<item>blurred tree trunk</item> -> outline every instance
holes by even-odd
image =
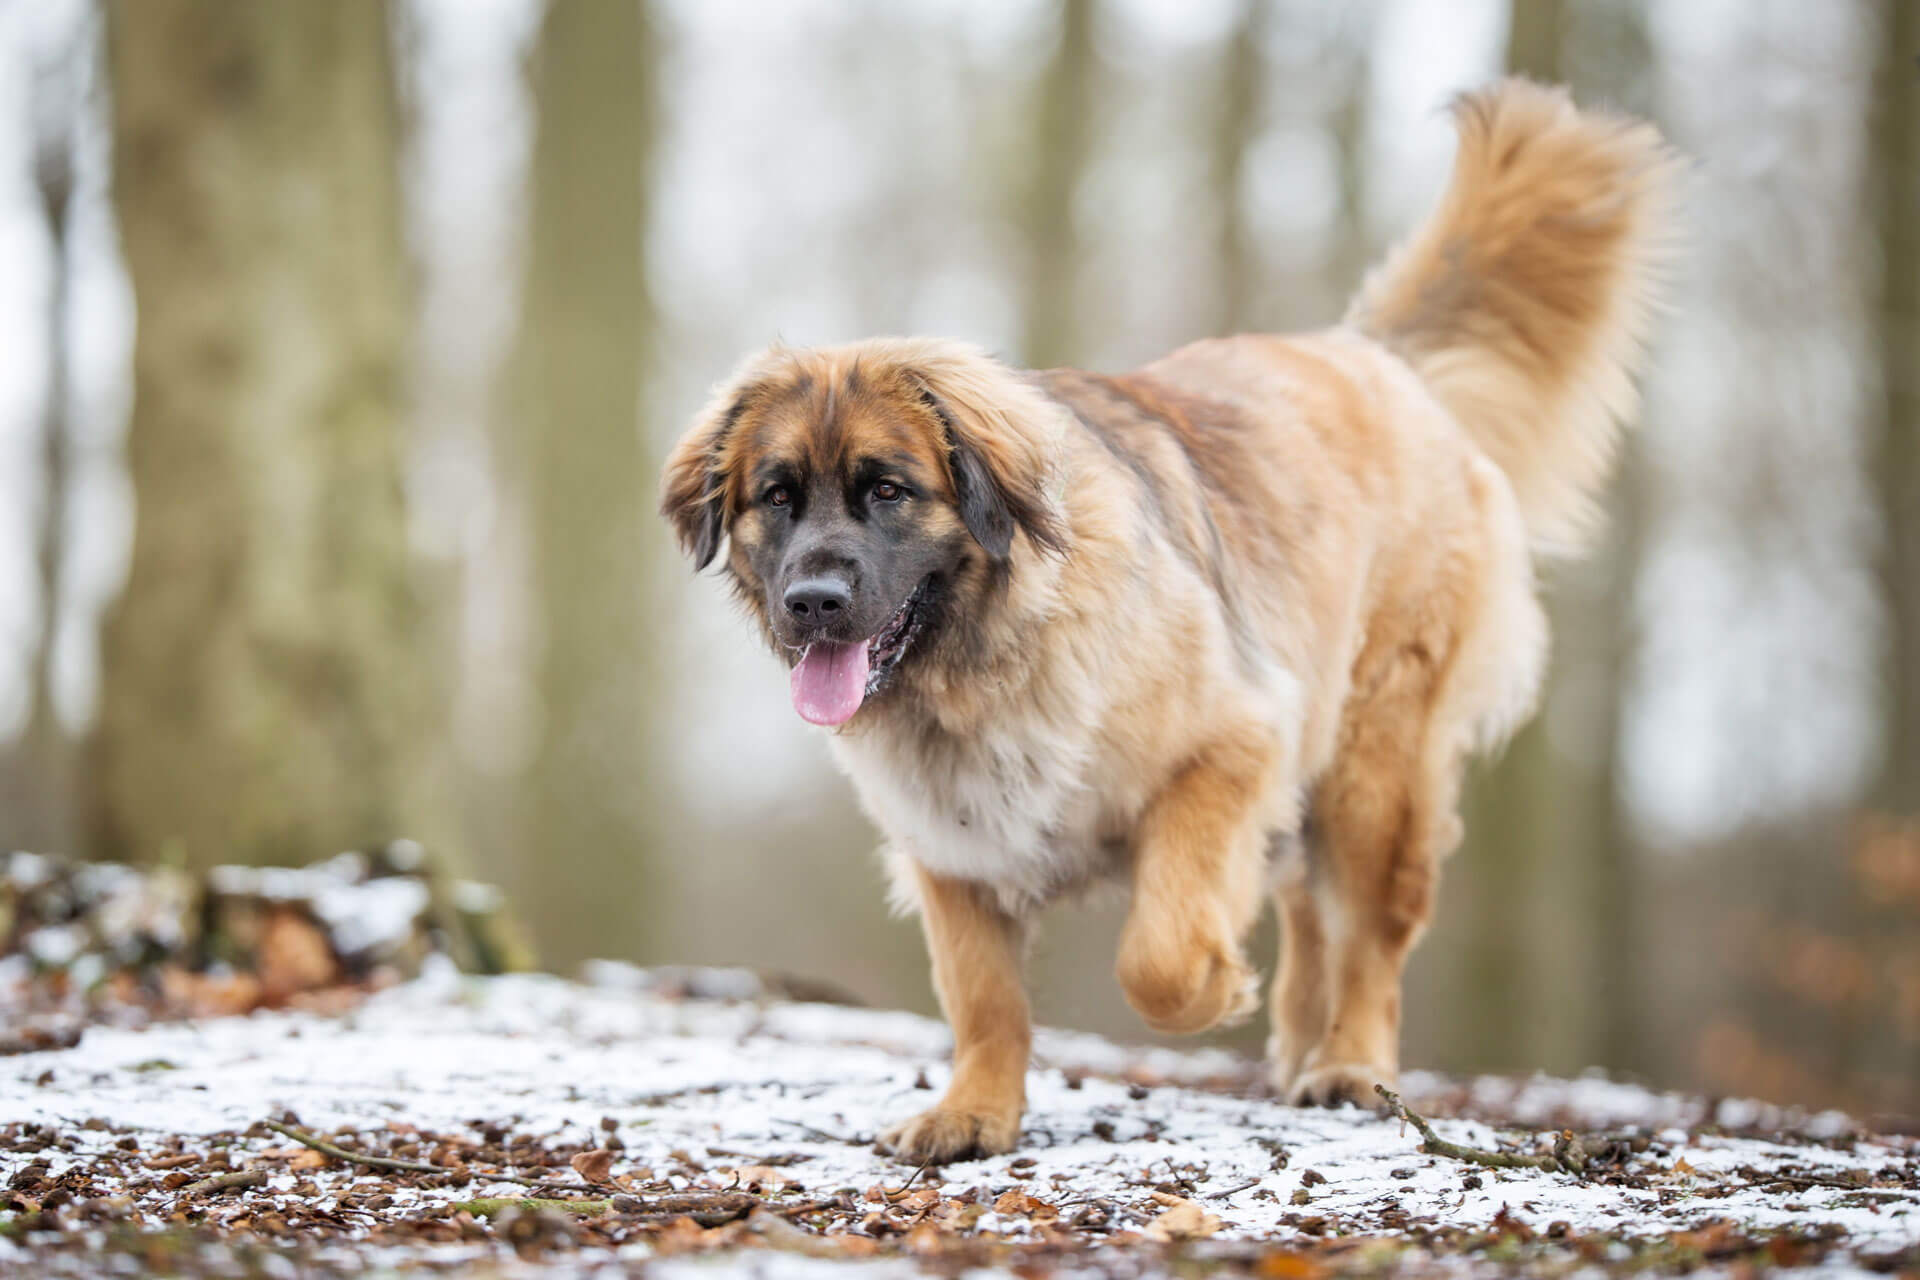
[[[1891,633],[1886,669],[1888,682],[1886,746],[1878,798],[1883,807],[1897,812],[1920,813],[1920,67],[1920,5],[1908,0],[1889,0],[1884,4],[1873,168],[1879,180],[1878,210],[1882,287],[1878,328],[1886,402],[1877,463],[1885,537],[1882,564]]]
[[[1594,1064],[1643,1067],[1637,932],[1637,847],[1621,809],[1617,763],[1627,663],[1633,646],[1631,590],[1640,559],[1642,475],[1632,434],[1622,445],[1618,474],[1606,497],[1608,524],[1605,538],[1583,561],[1540,566],[1555,647],[1541,713],[1470,786],[1463,866],[1470,919],[1465,999],[1474,1012],[1464,1029],[1492,1062],[1567,1072]],[[1570,82],[1580,99],[1622,105],[1649,52],[1636,0],[1515,0],[1507,50],[1508,70],[1548,83]]]
[[[1621,803],[1618,761],[1628,665],[1634,647],[1633,590],[1642,554],[1644,468],[1637,431],[1628,430],[1621,444],[1614,480],[1603,496],[1608,516],[1604,536],[1587,556],[1573,563],[1544,566],[1556,655],[1550,686],[1557,711],[1545,795],[1547,840],[1537,851],[1533,945],[1536,956],[1540,1065],[1567,1073],[1594,1064],[1644,1072],[1651,1064],[1643,1026],[1639,849]],[[1565,81],[1582,102],[1646,114],[1652,106],[1645,92],[1651,55],[1640,0],[1575,0],[1557,5],[1516,4],[1528,16],[1516,26],[1510,52],[1516,67],[1539,79]]]
[[[13,838],[30,849],[66,851],[72,835],[73,746],[58,716],[53,689],[53,672],[67,555],[66,525],[71,481],[69,403],[71,347],[68,331],[73,270],[69,250],[74,184],[72,144],[80,95],[63,77],[42,68],[34,84],[35,184],[49,240],[50,276],[45,324],[48,343],[46,387],[42,421],[42,504],[35,533],[40,615],[28,671],[30,703],[20,747],[27,792],[14,814]],[[91,49],[76,36],[65,55],[76,61]]]
[[[1568,572],[1564,589],[1555,593],[1551,614],[1574,704],[1567,731],[1577,736],[1574,759],[1560,763],[1556,846],[1544,851],[1548,889],[1538,944],[1551,960],[1565,1000],[1585,992],[1578,1023],[1563,1030],[1559,1070],[1570,1071],[1592,1064],[1644,1074],[1654,1067],[1644,1019],[1643,918],[1640,909],[1640,846],[1623,806],[1619,765],[1627,678],[1638,634],[1633,615],[1633,592],[1643,553],[1646,475],[1640,446],[1631,435],[1623,444],[1617,472],[1608,495],[1608,535],[1590,559]]]
[[[1568,0],[1512,0],[1505,60],[1508,72],[1548,83],[1558,82],[1562,79],[1563,41],[1568,19]]]
[[[528,780],[527,837],[515,896],[537,934],[547,963],[561,967],[584,957],[568,948],[634,932],[645,896],[648,825],[647,684],[658,685],[668,673],[642,668],[657,631],[642,615],[642,604],[661,598],[654,567],[659,522],[650,519],[652,479],[639,418],[649,314],[642,253],[653,102],[653,51],[643,3],[638,0],[558,0],[547,9],[532,75],[538,123],[532,154],[530,257],[519,350],[520,424],[536,595],[544,642],[536,681],[544,702],[544,734]]]
[[[1029,255],[1023,311],[1022,359],[1033,368],[1051,367],[1079,360],[1082,336],[1076,320],[1080,252],[1074,220],[1075,197],[1087,167],[1092,141],[1096,55],[1093,42],[1094,0],[1061,0],[1058,42],[1043,79],[1033,168],[1025,214]]]
[[[297,861],[410,833],[421,819],[410,767],[420,727],[400,473],[403,342],[407,317],[388,8],[382,1],[117,0],[107,7],[116,205],[139,320],[128,458],[138,508],[129,580],[106,624],[92,801],[97,853],[142,859]]]
[[[1335,52],[1347,65],[1338,82],[1343,86],[1327,123],[1337,152],[1339,201],[1332,243],[1326,258],[1325,273],[1334,308],[1317,315],[1283,323],[1282,327],[1302,326],[1315,327],[1325,322],[1324,315],[1341,313],[1379,248],[1370,241],[1366,212],[1366,108],[1372,72],[1371,45],[1378,13],[1376,5],[1352,6],[1347,12],[1354,34]]]
[[[1465,920],[1458,994],[1463,1014],[1452,1028],[1440,1031],[1453,1040],[1439,1050],[1442,1062],[1496,1067],[1536,1066],[1547,1034],[1540,1022],[1537,924],[1544,904],[1540,886],[1546,862],[1576,856],[1584,851],[1558,846],[1556,769],[1543,718],[1535,717],[1495,760],[1478,766],[1469,780],[1464,801],[1465,841],[1447,877],[1457,885]],[[1565,5],[1559,0],[1514,0],[1505,62],[1510,71],[1545,81],[1558,81]]]
[[[1589,558],[1571,571],[1552,620],[1565,651],[1580,662],[1572,731],[1581,735],[1561,816],[1565,881],[1555,886],[1556,923],[1578,922],[1578,946],[1560,971],[1570,990],[1589,990],[1592,999],[1565,1069],[1596,1064],[1645,1075],[1655,1067],[1647,1026],[1641,847],[1624,805],[1620,764],[1627,685],[1639,634],[1634,615],[1634,593],[1644,556],[1648,476],[1638,422],[1624,434],[1611,487],[1606,495],[1607,535]],[[1580,56],[1564,69],[1566,80],[1582,99],[1645,117],[1651,115],[1654,59],[1643,0],[1577,0],[1561,47]],[[1544,940],[1551,953],[1564,931]]]
[[[1878,326],[1886,401],[1877,461],[1884,536],[1882,571],[1891,634],[1885,668],[1888,685],[1885,751],[1876,799],[1882,809],[1920,820],[1920,66],[1920,5],[1910,0],[1887,0],[1883,7],[1871,170],[1876,175],[1882,288]],[[1912,1106],[1920,1091],[1920,1037],[1910,1026],[1902,1044],[1887,1046],[1887,1079],[1908,1082],[1900,1105]],[[1904,953],[1908,973],[1917,959],[1911,912],[1892,922],[1882,913],[1880,962],[1888,971],[1900,968],[1885,957]],[[1920,833],[1920,821],[1907,828]]]
[[[1222,335],[1254,327],[1263,301],[1259,255],[1248,223],[1243,195],[1243,177],[1248,156],[1260,134],[1264,76],[1263,34],[1267,0],[1240,0],[1233,29],[1225,48],[1219,88],[1219,117],[1212,131],[1211,177],[1219,219],[1219,300],[1214,332]]]

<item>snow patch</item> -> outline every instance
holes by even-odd
[[[90,1142],[119,1133],[230,1134],[291,1108],[311,1130],[375,1129],[395,1122],[454,1132],[485,1118],[539,1134],[588,1138],[609,1117],[625,1145],[622,1162],[669,1167],[679,1151],[718,1163],[801,1157],[783,1170],[810,1196],[901,1182],[907,1171],[872,1152],[874,1134],[937,1099],[950,1038],[942,1024],[910,1015],[817,1005],[661,998],[626,969],[597,967],[598,986],[527,974],[475,980],[434,962],[420,979],[379,994],[343,1018],[282,1011],[137,1030],[92,1027],[78,1050],[24,1054],[0,1062],[0,1122],[31,1121],[70,1130],[83,1118],[105,1122]],[[1220,1239],[1291,1239],[1303,1233],[1388,1231],[1407,1219],[1477,1229],[1503,1215],[1534,1227],[1653,1235],[1725,1218],[1750,1229],[1838,1227],[1860,1246],[1901,1247],[1920,1242],[1920,1193],[1808,1186],[1783,1193],[1742,1172],[1791,1170],[1865,1179],[1917,1158],[1911,1144],[1888,1138],[1832,1148],[1697,1133],[1681,1100],[1602,1080],[1479,1082],[1472,1096],[1513,1115],[1578,1116],[1580,1125],[1653,1134],[1638,1186],[1525,1170],[1486,1169],[1420,1153],[1418,1135],[1367,1110],[1299,1110],[1266,1098],[1203,1090],[1180,1083],[1246,1065],[1226,1054],[1129,1049],[1091,1036],[1042,1032],[1022,1147],[1012,1155],[926,1170],[921,1185],[997,1195],[1016,1188],[1048,1202],[1107,1200],[1129,1213],[1158,1185],[1177,1184],[1223,1221]],[[1436,1120],[1443,1138],[1484,1147],[1515,1138],[1474,1120]],[[1033,1237],[1038,1225],[1021,1215],[988,1214],[975,1229],[1019,1240]],[[1410,1103],[1443,1082],[1414,1076],[1406,1083]]]

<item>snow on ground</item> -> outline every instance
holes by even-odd
[[[1355,1237],[1601,1241],[1573,1260],[1627,1258],[1639,1237],[1752,1250],[1778,1238],[1832,1270],[1896,1253],[1909,1269],[1920,1259],[1920,1148],[1911,1138],[1849,1138],[1843,1117],[1823,1116],[1769,1140],[1702,1129],[1706,1120],[1743,1125],[1779,1116],[1750,1104],[1726,1104],[1712,1117],[1697,1103],[1605,1081],[1478,1081],[1462,1090],[1431,1076],[1408,1079],[1407,1103],[1643,1139],[1599,1177],[1481,1167],[1421,1152],[1418,1133],[1369,1110],[1300,1110],[1220,1082],[1247,1081],[1246,1063],[1220,1051],[1131,1050],[1083,1034],[1041,1033],[1022,1149],[1008,1156],[924,1170],[899,1210],[873,1189],[902,1187],[914,1173],[872,1152],[874,1133],[933,1101],[945,1076],[946,1028],[908,1014],[742,999],[672,999],[636,971],[603,965],[591,985],[529,975],[476,979],[440,965],[338,1017],[284,1011],[133,1029],[91,1026],[77,1048],[0,1058],[0,1180],[20,1193],[88,1177],[88,1196],[120,1195],[122,1226],[241,1223],[314,1213],[328,1222],[327,1247],[368,1260],[401,1256],[379,1225],[395,1218],[448,1220],[450,1204],[529,1193],[524,1185],[490,1180],[477,1143],[528,1154],[519,1171],[585,1190],[564,1156],[616,1139],[612,1169],[639,1198],[757,1185],[840,1206],[796,1230],[903,1244],[926,1221],[975,1246],[1151,1243],[1170,1234],[1207,1236],[1203,1256],[1242,1264],[1263,1248],[1316,1249]],[[251,1127],[290,1112],[300,1128],[369,1152],[416,1134],[466,1145],[461,1185],[349,1166],[302,1167],[286,1139]],[[445,1264],[535,1267],[525,1246],[457,1212],[436,1257]],[[267,1185],[213,1196],[188,1191],[162,1170],[222,1150],[231,1169],[267,1168]],[[1441,1137],[1478,1147],[1548,1151],[1552,1136],[1474,1120],[1436,1120]],[[617,1233],[564,1255],[620,1269],[657,1251],[652,1227],[616,1244]],[[800,1251],[736,1254],[796,1275],[857,1265]],[[0,1245],[0,1263],[54,1270],[59,1253],[32,1236]],[[857,1263],[863,1275],[915,1274],[927,1249]],[[717,1276],[706,1259],[673,1263]],[[1800,1256],[1773,1244],[1775,1262]]]

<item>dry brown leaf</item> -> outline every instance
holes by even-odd
[[[1002,1194],[994,1203],[995,1212],[1005,1215],[1027,1216],[1049,1218],[1057,1216],[1057,1208],[1016,1188]]]
[[[288,1168],[298,1170],[325,1168],[330,1162],[330,1158],[323,1152],[308,1148],[302,1148],[298,1153],[292,1156],[288,1163]]]
[[[971,1230],[979,1218],[987,1211],[986,1206],[974,1202],[948,1198],[938,1207],[932,1211],[931,1218],[947,1230],[963,1231]]]
[[[145,1162],[144,1167],[150,1170],[170,1170],[200,1164],[207,1161],[207,1156],[194,1153],[184,1153],[175,1155],[157,1156]]]
[[[1219,1231],[1222,1226],[1221,1219],[1209,1213],[1196,1202],[1156,1193],[1154,1199],[1164,1204],[1169,1200],[1176,1201],[1146,1226],[1146,1236],[1162,1243],[1207,1237]]]
[[[1318,1280],[1327,1273],[1327,1266],[1308,1255],[1284,1250],[1277,1250],[1262,1255],[1255,1264],[1255,1273],[1264,1280]]]
[[[658,1254],[667,1255],[697,1251],[710,1246],[709,1232],[690,1217],[680,1217],[669,1222],[649,1237],[649,1242]]]
[[[607,1182],[614,1157],[614,1151],[602,1148],[587,1150],[574,1154],[570,1160],[571,1167],[586,1181],[597,1184]]]
[[[287,907],[276,907],[270,914],[258,948],[256,962],[261,981],[269,997],[283,999],[292,994],[326,986],[335,981],[338,973],[338,963],[324,932],[303,914]]]

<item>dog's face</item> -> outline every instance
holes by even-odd
[[[1045,547],[1058,541],[1040,484],[1038,459],[1023,457],[1003,418],[980,418],[970,382],[942,395],[943,363],[904,363],[883,345],[864,351],[769,353],[727,388],[677,446],[666,467],[662,508],[702,568],[729,539],[728,570],[777,650],[791,663],[794,708],[813,724],[841,725],[915,663],[929,660],[955,611],[968,608],[1010,562],[1016,529]]]

